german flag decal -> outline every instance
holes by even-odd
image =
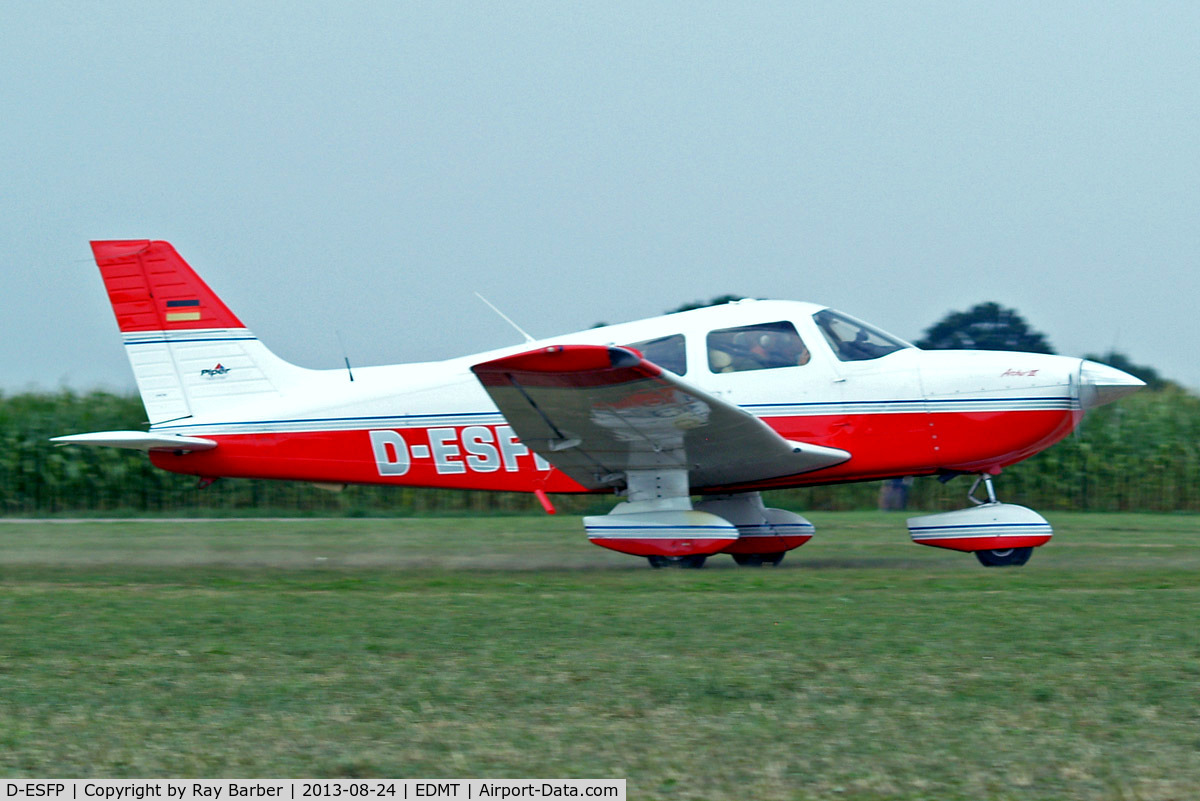
[[[165,316],[167,322],[186,322],[197,321],[201,319],[201,313],[198,309],[200,302],[198,299],[184,299],[182,300],[167,300],[166,305],[168,310]],[[189,307],[193,310],[185,311],[170,311],[173,309],[184,309]]]

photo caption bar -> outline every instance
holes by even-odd
[[[145,801],[149,799],[164,799],[170,801],[231,801],[235,799],[281,799],[285,801],[306,801],[310,799],[381,799],[385,801],[406,801],[410,799],[437,799],[455,801],[564,798],[626,800],[626,779],[452,779],[430,780],[400,779],[353,779],[314,780],[252,779],[209,780],[182,779],[16,780],[4,781],[2,801]]]

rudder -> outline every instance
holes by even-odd
[[[121,332],[218,329],[245,329],[241,322],[182,258],[168,242],[144,240],[90,242]]]

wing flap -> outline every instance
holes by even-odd
[[[529,351],[476,365],[471,368],[523,442],[576,481],[592,489],[616,484],[627,470],[686,469],[691,487],[721,486],[812,471],[845,461],[851,454],[841,450],[786,440],[752,414],[692,386],[629,349],[611,346],[571,345]]]

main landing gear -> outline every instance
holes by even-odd
[[[703,567],[708,556],[702,555],[670,556],[652,555],[648,555],[647,559],[651,567],[655,568],[674,567],[689,569],[698,569]]]
[[[778,565],[787,551],[803,545],[815,534],[812,524],[799,515],[781,509],[765,508],[759,492],[714,496],[693,505],[689,497],[685,474],[669,470],[659,471],[648,470],[627,472],[626,502],[618,504],[608,515],[585,517],[584,521],[589,540],[597,545],[621,552],[645,557],[653,568],[674,567],[697,569],[704,565],[708,556],[719,553],[729,553],[740,566]]]
[[[1029,560],[1033,549],[1046,543],[1053,533],[1050,525],[1041,515],[1023,506],[998,502],[990,475],[984,474],[977,478],[968,493],[968,499],[975,505],[971,508],[907,519],[912,540],[919,544],[974,553],[981,564],[988,567],[1022,566]],[[981,483],[986,487],[987,500],[976,499],[975,494]]]
[[[700,569],[706,564],[707,556],[701,555],[677,556],[673,557],[654,555],[648,555],[647,559],[651,567],[658,568],[674,567],[688,569]],[[768,553],[742,554],[736,553],[731,554],[737,565],[745,567],[760,567],[764,565],[778,566],[782,561],[787,551],[779,551]]]
[[[778,566],[782,561],[787,552],[779,551],[781,552],[749,554],[732,554],[734,560],[739,566],[750,567],[760,567],[764,565]]]

